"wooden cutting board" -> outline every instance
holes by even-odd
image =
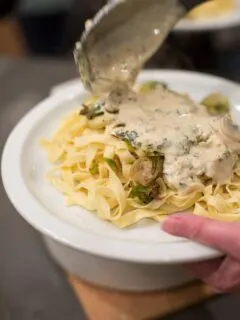
[[[73,276],[69,276],[69,280],[79,300],[84,308],[87,315],[90,320],[136,320],[160,318],[190,306],[213,296],[214,296],[214,292],[210,290],[207,286],[200,282],[194,282],[186,286],[178,288],[177,289],[163,292],[147,293],[126,293],[114,291],[96,287],[79,280]]]

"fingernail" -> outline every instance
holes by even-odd
[[[179,235],[181,231],[182,225],[182,221],[181,217],[177,216],[176,216],[169,217],[169,218],[163,222],[162,229],[168,233],[169,233],[173,235]]]

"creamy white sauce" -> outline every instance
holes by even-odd
[[[170,187],[183,190],[189,190],[198,185],[200,189],[205,178],[210,178],[216,183],[223,184],[229,182],[232,176],[234,166],[237,159],[237,154],[240,150],[240,135],[238,130],[233,127],[231,121],[228,120],[228,115],[221,117],[213,117],[209,115],[204,106],[196,104],[188,98],[168,90],[161,86],[156,89],[147,93],[138,93],[134,101],[129,101],[126,97],[120,106],[118,115],[116,115],[116,119],[117,123],[125,125],[114,129],[112,133],[117,136],[124,139],[129,139],[134,146],[141,148],[147,152],[161,154],[164,156],[164,164],[163,175],[166,182]]]

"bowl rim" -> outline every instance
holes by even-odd
[[[71,86],[61,93],[55,94],[47,98],[36,106],[23,117],[10,134],[5,145],[2,156],[1,171],[4,188],[10,200],[23,219],[44,235],[66,246],[100,257],[134,263],[155,264],[171,264],[191,262],[215,258],[221,256],[220,252],[189,240],[170,243],[146,243],[130,242],[119,239],[111,239],[102,237],[97,234],[88,232],[86,230],[74,227],[49,213],[46,208],[39,203],[28,189],[24,181],[21,168],[21,162],[22,148],[27,138],[29,133],[40,120],[52,110],[62,104],[64,100],[69,100],[85,90],[80,82],[73,86],[74,80]],[[182,78],[189,77],[201,77],[205,82],[210,80],[217,82],[230,84],[239,90],[240,86],[234,82],[210,75],[188,71],[162,70],[146,70],[142,72],[140,77],[156,77],[161,73],[161,76],[170,76]]]
[[[235,0],[234,8],[233,9],[226,12],[224,14],[206,19],[202,18],[198,19],[191,19],[186,17],[181,20],[175,27],[173,30],[175,32],[193,32],[214,31],[221,30],[229,28],[236,27],[240,25],[240,0]]]

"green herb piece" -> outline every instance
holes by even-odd
[[[141,193],[145,193],[148,192],[148,187],[144,186],[139,184],[140,185],[137,185],[133,186],[130,194],[133,197],[139,197],[137,196]]]
[[[91,120],[99,116],[105,115],[104,114],[104,102],[98,102],[94,104],[89,106],[84,104],[82,105],[83,107],[81,111],[80,110],[80,115],[84,115],[90,120]]]
[[[89,106],[85,105],[87,104],[82,104],[82,108],[79,113],[81,115],[88,115],[89,111]]]
[[[140,91],[144,93],[148,93],[148,92],[153,90],[160,86],[161,86],[165,89],[169,88],[168,87],[166,84],[158,81],[149,81],[141,85],[140,90]]]
[[[145,186],[138,184],[139,185],[134,185],[131,190],[129,195],[131,199],[132,198],[136,198],[141,202],[144,204],[148,204],[149,203],[155,198],[156,198],[159,193],[159,185],[155,184],[154,184],[150,186]]]
[[[129,151],[133,156],[136,160],[137,157],[136,150],[135,149],[132,145],[129,140],[125,139],[123,141],[125,142]]]
[[[134,148],[135,146],[139,148],[139,142],[136,142],[137,136],[138,138],[138,133],[136,131],[132,130],[133,131],[125,130],[125,129],[123,125],[121,127],[117,127],[114,131],[114,136],[118,137],[119,138],[129,144]]]
[[[131,143],[133,143],[135,141],[138,136],[137,132],[135,131],[126,131],[125,134],[125,139],[126,139]]]
[[[99,173],[98,163],[97,165],[97,163],[93,163],[93,164],[90,169],[90,173],[93,175],[95,175]]]
[[[162,174],[163,168],[163,157],[162,157],[154,156],[156,157],[151,157],[151,158],[153,165],[153,171],[158,172],[158,176],[161,172]]]
[[[112,170],[116,172],[118,171],[118,167],[116,161],[110,158],[104,158],[104,161],[109,165]]]
[[[204,105],[209,113],[210,114],[214,116],[222,114],[228,112],[230,105],[228,98],[220,93],[213,93],[206,97],[201,103],[203,105]]]
[[[97,104],[92,107],[88,116],[89,120],[94,119],[96,117],[100,116],[104,114],[103,106],[101,104]]]
[[[122,140],[126,143],[127,147],[130,152],[134,152],[135,150],[133,146],[132,145],[129,140],[126,139]]]

